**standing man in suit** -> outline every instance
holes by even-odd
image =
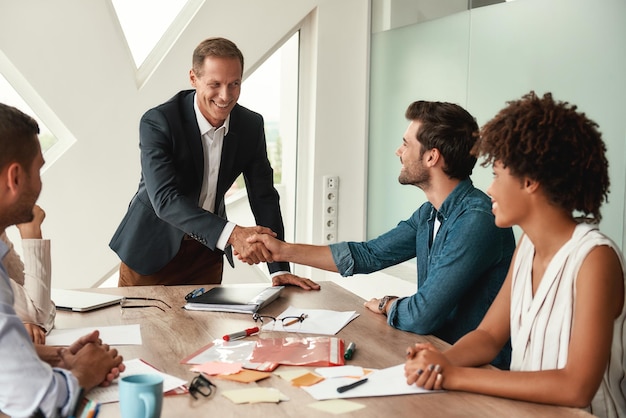
[[[223,38],[208,38],[194,49],[190,81],[193,89],[179,92],[167,102],[147,111],[140,121],[140,147],[142,174],[137,192],[131,201],[127,212],[109,244],[121,259],[119,286],[141,285],[220,284],[222,279],[224,253],[233,267],[232,251],[258,261],[262,260],[261,244],[249,244],[246,239],[254,233],[268,233],[283,240],[284,230],[278,194],[273,185],[273,170],[268,160],[262,116],[237,104],[243,76],[243,54],[233,42]],[[224,198],[226,192],[242,172],[244,176],[249,201],[258,226],[244,227],[227,221]],[[274,285],[294,284],[306,289],[320,289],[318,284],[291,274],[288,263],[268,263]]]

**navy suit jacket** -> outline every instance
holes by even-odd
[[[280,239],[284,239],[284,229],[279,203],[279,195],[273,185],[273,170],[268,160],[263,120],[262,116],[239,105],[235,106],[230,115],[229,131],[224,139],[218,180],[214,214],[203,209],[198,205],[205,165],[200,133],[193,105],[195,90],[185,90],[178,93],[167,102],[147,111],[140,121],[141,177],[138,190],[130,202],[127,212],[109,244],[125,264],[140,274],[149,275],[157,272],[170,262],[179,250],[183,236],[187,234],[213,250],[227,221],[224,199],[224,195],[238,176],[243,172],[250,204],[257,224],[272,229]],[[289,263],[269,263],[270,274],[277,271],[289,271]],[[228,250],[229,260],[232,266],[232,256]]]

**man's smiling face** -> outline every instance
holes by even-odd
[[[236,58],[232,58],[214,57],[210,56],[205,58],[202,70],[198,73],[190,70],[190,78],[191,84],[196,90],[196,98],[199,109],[212,126],[217,127],[221,126],[234,107],[239,97],[242,80],[242,69],[240,61]]]

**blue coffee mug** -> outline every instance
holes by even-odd
[[[163,380],[162,376],[155,374],[139,374],[122,377],[119,383],[120,407],[122,418],[159,418],[161,415],[163,396]]]

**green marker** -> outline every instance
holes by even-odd
[[[353,355],[356,348],[356,344],[354,342],[350,342],[344,354],[344,359],[348,360],[352,358]]]

